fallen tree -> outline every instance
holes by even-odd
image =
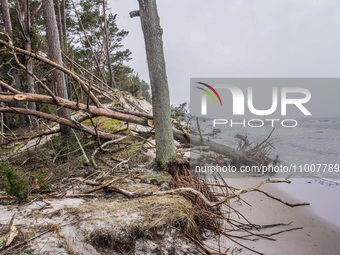
[[[125,112],[119,112],[106,108],[87,105],[58,97],[56,97],[57,101],[50,96],[27,93],[21,93],[18,91],[12,90],[11,92],[16,94],[0,94],[0,101],[9,103],[12,102],[22,101],[42,103],[52,104],[74,110],[86,112],[92,116],[103,116],[119,120],[142,125],[152,127],[151,115],[139,112],[123,110]],[[174,138],[182,143],[189,143],[189,141],[194,145],[204,145],[209,146],[211,150],[226,156],[235,162],[239,161],[243,161],[246,159],[246,155],[241,151],[236,150],[230,147],[207,140],[201,140],[200,136],[191,135],[188,138],[188,134],[174,128],[173,129]],[[8,107],[1,107],[0,112],[9,113],[16,113],[30,115],[56,122],[87,133],[93,135],[97,135],[96,131],[74,120],[73,121],[58,117],[55,115],[22,108]],[[119,136],[99,131],[98,134],[100,138],[112,140],[119,138]],[[0,85],[6,88],[11,87],[7,84],[0,81]]]
[[[139,108],[136,112],[136,107],[130,106],[127,99],[118,91],[118,99],[123,107],[119,109],[111,106],[106,107],[102,105],[95,94],[101,95],[110,100],[114,98],[108,91],[113,92],[112,88],[102,83],[95,84],[84,79],[78,74],[38,54],[24,50],[14,46],[10,38],[8,42],[0,39],[0,43],[7,48],[8,53],[12,54],[20,67],[24,70],[24,66],[19,61],[16,53],[31,57],[63,72],[79,84],[81,88],[87,95],[86,104],[81,102],[77,95],[77,101],[68,100],[57,96],[33,74],[31,74],[41,86],[45,89],[49,96],[40,94],[24,93],[15,89],[4,81],[0,81],[0,85],[9,92],[0,93],[0,102],[14,103],[17,102],[30,102],[50,104],[76,111],[80,111],[84,112],[90,117],[103,116],[115,119],[129,123],[134,123],[149,127],[154,129],[153,115],[146,112],[142,112]],[[184,129],[181,131],[173,127],[172,130],[174,139],[187,146],[188,144],[200,146],[209,146],[210,150],[223,155],[230,159],[235,165],[239,162],[248,163],[255,163],[257,159],[254,155],[253,151],[263,150],[263,147],[256,146],[251,148],[237,150],[233,148],[217,143],[213,141],[204,139],[200,136],[186,133]],[[108,140],[120,138],[120,136],[104,132],[96,129],[96,127],[91,128],[81,124],[81,122],[74,119],[70,120],[39,111],[7,106],[0,108],[0,112],[7,113],[16,113],[34,116],[52,121],[101,138]],[[269,164],[272,160],[263,154],[261,163]]]

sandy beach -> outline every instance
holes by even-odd
[[[274,233],[292,228],[303,228],[297,230],[281,233],[272,237],[275,241],[263,239],[255,241],[236,240],[240,242],[244,245],[264,254],[271,254],[326,255],[333,255],[340,254],[340,219],[336,217],[340,214],[340,204],[336,198],[340,196],[340,190],[339,185],[334,185],[312,179],[293,179],[291,184],[279,183],[281,184],[264,184],[261,189],[281,199],[290,203],[310,202],[311,206],[304,206],[292,208],[272,199],[261,193],[257,192],[246,193],[240,197],[252,206],[250,206],[243,202],[234,200],[231,205],[245,216],[252,223],[263,225],[281,223],[288,223],[292,222],[290,226],[282,226],[264,230],[260,233]],[[261,180],[260,178],[231,178],[227,180],[229,185],[240,188],[245,188],[253,186]],[[221,243],[222,251],[228,254],[255,254],[254,252],[248,251],[244,248],[240,249],[236,249],[237,245],[227,239],[223,239]]]

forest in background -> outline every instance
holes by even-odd
[[[105,1],[82,0],[78,3],[68,0],[52,1],[57,22],[59,42],[54,41],[48,42],[46,35],[54,28],[45,23],[43,8],[41,1],[13,1],[1,0],[1,7],[0,22],[1,32],[0,39],[7,41],[10,35],[11,43],[16,47],[27,50],[42,56],[47,56],[49,44],[60,44],[62,66],[66,68],[88,81],[92,81],[125,91],[129,91],[132,95],[138,97],[142,96],[151,102],[149,86],[133,69],[128,66],[128,61],[132,58],[129,49],[125,49],[122,42],[125,36],[128,36],[128,32],[116,26],[116,15],[110,13],[110,9]],[[13,52],[7,52],[2,44],[0,59],[0,73],[2,81],[19,91],[44,95],[48,94],[42,83],[55,94],[57,89],[53,79],[53,72],[54,68],[26,55],[20,55],[14,56]],[[35,126],[36,118],[15,114],[15,115],[3,113],[4,124],[9,128]],[[70,100],[86,102],[85,97],[81,100],[80,89],[70,77],[65,76],[65,85],[67,97]],[[56,107],[33,102],[23,103],[16,102],[16,107],[22,107],[47,113],[57,114]],[[35,74],[35,78],[28,73]],[[7,90],[2,86],[2,91]],[[11,102],[8,106],[14,106]]]

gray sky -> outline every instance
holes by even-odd
[[[189,100],[190,77],[340,77],[340,1],[336,0],[192,0],[158,0],[157,3],[162,27],[164,32],[163,37],[168,79],[172,104],[178,104]],[[138,0],[109,0],[111,12],[118,14],[117,21],[119,28],[127,30],[131,33],[124,39],[123,44],[132,51],[133,60],[129,63],[141,76],[144,80],[149,81],[145,52],[144,41],[139,18],[130,19],[129,12],[138,9]]]

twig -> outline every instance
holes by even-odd
[[[209,250],[205,247],[197,240],[189,235],[186,234],[186,236],[190,238],[191,240],[195,242],[209,254],[214,255],[227,255],[226,253],[214,252],[213,252]]]
[[[26,244],[31,241],[45,234],[55,230],[54,228],[51,228],[38,234],[28,239],[14,245],[6,249],[0,253],[0,255],[3,255],[7,253],[7,252],[20,246]],[[91,216],[72,222],[63,224],[58,227],[62,227],[78,223],[79,222],[87,219],[93,216]]]
[[[78,137],[73,129],[72,130],[75,136],[81,150],[86,161],[86,163],[89,163],[89,160],[83,147],[81,144],[81,143]]]
[[[113,183],[124,178],[120,177],[118,178],[112,179],[112,180],[99,186],[92,189],[84,192],[84,194],[87,194],[92,193],[99,190],[107,187]]]
[[[202,142],[203,142],[203,138],[200,127],[198,117],[196,117],[197,126],[199,134],[201,141]]]
[[[114,140],[108,141],[101,145],[101,148],[98,147],[92,154],[91,157],[91,162],[94,168],[97,169],[98,169],[98,167],[94,159],[95,156],[99,150],[100,149],[104,150],[103,149],[104,147],[110,144],[118,142],[126,138],[128,136],[124,136]]]
[[[257,189],[253,190],[256,191],[257,191],[264,194],[270,198],[275,200],[279,201],[279,202],[291,207],[295,207],[300,206],[310,205],[310,203],[305,202],[292,204],[288,202],[286,202],[282,200],[279,198],[273,196],[264,191]]]

